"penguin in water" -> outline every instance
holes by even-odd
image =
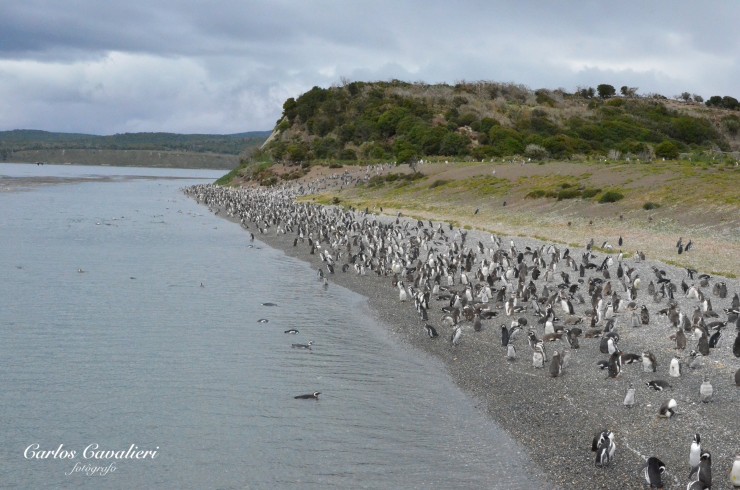
[[[269,321],[268,319],[262,318],[258,320],[258,323],[268,323]]]
[[[625,398],[623,403],[626,408],[631,408],[635,403],[635,393],[636,391],[631,382],[630,381],[628,390],[627,390]]]
[[[704,403],[708,403],[711,399],[713,395],[714,390],[712,385],[709,379],[705,374],[702,384],[700,386],[700,400]]]
[[[430,338],[434,338],[438,337],[438,333],[436,329],[431,325],[426,323],[425,328],[426,332]]]
[[[306,394],[295,396],[294,399],[311,399],[318,400],[321,393],[322,392],[315,392],[311,394]]]
[[[297,334],[300,332],[296,329],[290,329],[283,332],[286,334]]]
[[[695,433],[693,440],[690,446],[689,460],[690,468],[690,473],[688,478],[692,478],[693,475],[698,471],[700,462],[701,452],[701,439],[699,434]]]
[[[657,361],[654,354],[650,351],[642,352],[643,370],[645,372],[656,372],[657,366]]]
[[[670,418],[675,415],[677,406],[675,399],[671,399],[663,402],[660,406],[658,416],[664,418]]]
[[[660,489],[663,488],[663,476],[666,471],[666,467],[664,463],[656,457],[653,456],[648,459],[643,472],[646,482],[651,488],[656,488]]]
[[[295,343],[291,344],[291,347],[294,348],[301,349],[312,350],[313,341],[309,340],[307,344],[303,344]]]

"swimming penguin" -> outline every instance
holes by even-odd
[[[454,330],[450,340],[451,340],[452,345],[454,346],[458,345],[461,339],[462,335],[462,328],[458,326]]]
[[[260,304],[263,306],[268,307],[272,307],[279,306],[275,303],[269,302],[265,302]]]
[[[674,357],[671,361],[670,363],[669,370],[669,375],[673,377],[680,377],[681,373],[680,362],[678,358]]]
[[[707,376],[705,375],[702,383],[700,386],[700,400],[704,403],[708,403],[711,399],[713,395],[714,390],[712,385]]]
[[[625,398],[623,403],[626,408],[631,408],[635,403],[635,393],[636,391],[631,382],[630,381],[628,390],[627,390]]]
[[[677,406],[675,399],[671,399],[663,402],[659,408],[658,417],[669,418],[675,415]]]
[[[672,388],[670,384],[663,380],[654,380],[646,382],[646,385],[650,388],[656,391],[663,391],[663,390]]]
[[[294,343],[290,346],[293,348],[312,350],[313,341],[309,340],[307,344],[302,344]]]
[[[656,457],[653,456],[648,459],[646,464],[645,464],[643,473],[646,481],[650,488],[657,488],[659,489],[663,488],[663,483],[662,479],[663,475],[666,471],[666,467],[664,463]]]
[[[510,361],[515,361],[517,356],[516,350],[513,344],[511,344],[511,343],[507,345],[507,360]]]
[[[690,466],[690,473],[688,478],[691,478],[698,470],[700,462],[701,452],[701,441],[699,433],[695,433],[693,440],[690,447],[689,462]]]
[[[283,332],[286,334],[297,334],[300,332],[296,329],[290,329]]]
[[[562,366],[561,357],[557,349],[553,354],[550,364],[549,373],[551,377],[559,377],[562,373]]]
[[[426,323],[425,328],[427,333],[430,338],[434,338],[438,337],[438,333],[435,328],[431,325]]]
[[[651,351],[642,352],[643,370],[645,372],[656,372],[657,366],[657,361],[654,355]]]
[[[322,392],[315,392],[311,394],[306,394],[295,396],[294,399],[313,399],[318,400],[321,393]]]

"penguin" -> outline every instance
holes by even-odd
[[[709,354],[709,345],[707,335],[703,332],[697,344],[697,350],[704,356],[710,355]]]
[[[592,442],[592,451],[596,452],[596,456],[595,465],[603,467],[608,466],[610,462],[613,458],[616,450],[616,445],[614,439],[614,433],[607,430],[603,430],[596,434]]]
[[[675,399],[671,399],[663,402],[659,409],[658,416],[664,418],[669,418],[675,415],[677,406]]]
[[[648,459],[646,464],[645,464],[643,473],[646,481],[650,488],[654,488],[663,489],[663,481],[662,479],[663,475],[666,471],[666,467],[664,463],[656,457],[653,456]]]
[[[675,333],[676,349],[679,350],[684,350],[686,347],[687,341],[686,336],[682,329],[678,327],[676,334]]]
[[[654,380],[646,382],[646,385],[650,388],[656,391],[663,391],[663,390],[672,388],[670,384],[663,380]]]
[[[711,488],[712,484],[711,463],[711,454],[707,451],[703,451],[701,455],[698,471],[698,481],[703,485],[702,488]]]
[[[735,488],[740,487],[740,454],[737,454],[733,463],[730,474],[730,478],[731,482]]]
[[[286,334],[297,334],[300,332],[296,329],[290,329],[283,332]]]
[[[562,373],[562,365],[560,353],[556,350],[553,354],[550,364],[549,371],[550,377],[559,377]]]
[[[721,337],[722,333],[721,329],[717,329],[709,338],[708,341],[708,346],[711,350],[711,348],[716,348]]]
[[[290,346],[293,348],[312,350],[313,341],[309,340],[307,344],[302,344],[294,343]]]
[[[640,313],[640,316],[642,325],[648,325],[649,323],[649,313],[647,308],[646,305],[642,305]]]
[[[482,330],[482,325],[480,315],[479,313],[475,313],[474,319],[473,322],[474,331],[479,332]]]
[[[701,439],[699,433],[695,433],[690,448],[689,459],[690,469],[689,480],[697,472],[699,467],[701,454]]]
[[[516,350],[513,344],[511,344],[511,343],[507,345],[507,360],[512,362],[516,360],[517,355]]]
[[[311,394],[306,394],[295,396],[294,399],[311,399],[318,400],[321,393],[322,392],[315,392]]]
[[[733,345],[733,353],[735,357],[740,358],[740,333],[739,331],[737,335]]]
[[[651,351],[647,351],[642,353],[643,370],[645,372],[656,372],[657,366],[657,361],[654,355]]]
[[[616,378],[621,373],[622,363],[622,359],[620,351],[616,350],[610,357],[608,361],[608,378]]]
[[[700,400],[704,403],[708,403],[711,399],[713,395],[714,390],[712,385],[707,376],[705,375],[702,383],[700,386]]]
[[[545,356],[543,348],[541,344],[537,344],[533,350],[533,355],[532,359],[533,367],[538,368],[544,368]]]
[[[438,337],[438,333],[435,328],[431,325],[429,324],[425,324],[425,329],[427,333],[430,338],[434,338]]]
[[[680,377],[681,373],[680,362],[678,358],[674,357],[671,361],[670,363],[669,370],[669,375],[673,377]]]
[[[734,377],[736,386],[740,387],[740,368],[737,370]]]
[[[462,328],[458,326],[454,329],[453,334],[452,334],[450,339],[453,346],[454,346],[458,345],[461,339],[462,335]]]
[[[504,347],[509,345],[509,332],[506,326],[507,325],[502,324],[501,327],[501,342]]]
[[[636,391],[631,382],[630,381],[628,390],[627,390],[625,398],[623,403],[626,408],[631,408],[635,403],[635,393]]]
[[[258,320],[258,323],[267,323],[270,321],[267,319],[262,318]]]
[[[703,367],[703,356],[695,350],[691,350],[689,354],[690,359],[689,364],[689,368],[694,369],[698,369]]]

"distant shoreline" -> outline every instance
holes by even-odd
[[[59,149],[57,150],[23,150],[10,153],[3,163],[32,163],[41,162],[48,164],[102,165],[159,168],[208,169],[229,171],[239,165],[239,155],[210,153],[149,150],[115,150]]]

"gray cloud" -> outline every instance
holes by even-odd
[[[202,2],[122,0],[98,1],[12,0],[0,4],[0,16],[5,22],[0,34],[0,129],[32,128],[105,134],[128,131],[231,132],[271,128],[280,114],[283,101],[316,85],[329,86],[344,77],[354,80],[401,80],[451,83],[465,79],[522,83],[533,88],[574,88],[602,83],[640,87],[640,93],[656,92],[671,96],[686,90],[704,95],[738,95],[740,38],[735,25],[740,9],[737,1],[703,5],[687,0],[602,2],[466,1],[453,4],[446,1],[303,1],[299,0]]]

